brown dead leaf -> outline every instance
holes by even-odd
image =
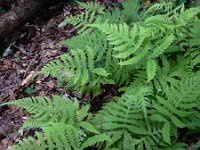
[[[50,88],[54,88],[55,84],[52,80],[46,83],[46,85]]]
[[[7,139],[3,139],[1,142],[2,148],[1,146],[2,150],[6,149],[4,150],[6,150],[9,144],[9,140]]]

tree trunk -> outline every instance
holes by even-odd
[[[3,43],[6,37],[7,37],[11,34],[17,29],[22,26],[28,21],[32,19],[34,17],[38,15],[38,13],[47,8],[51,5],[56,3],[57,2],[61,1],[59,0],[23,0],[23,1],[19,6],[0,16],[0,44],[2,44],[3,46]],[[3,53],[1,48],[2,46],[0,45],[0,53]]]

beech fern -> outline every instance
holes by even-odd
[[[51,61],[40,70],[37,74],[48,74],[57,78],[60,83],[67,84],[67,88],[95,97],[99,96],[103,91],[103,87],[109,84],[119,87],[120,96],[114,97],[107,103],[105,103],[102,109],[93,115],[89,113],[89,104],[80,106],[77,100],[66,99],[59,96],[53,96],[53,100],[46,97],[36,97],[23,99],[9,102],[2,105],[13,105],[25,108],[31,114],[31,118],[24,123],[24,128],[41,128],[42,132],[36,132],[36,138],[30,137],[19,142],[13,149],[83,149],[92,146],[98,149],[149,150],[172,149],[181,150],[187,148],[187,144],[180,140],[180,129],[185,129],[190,132],[200,132],[200,74],[199,70],[200,64],[200,30],[199,32],[200,20],[199,16],[200,12],[200,7],[186,9],[184,4],[174,7],[172,3],[168,2],[158,3],[145,7],[140,0],[127,0],[122,5],[122,7],[111,10],[106,9],[100,5],[92,2],[88,3],[78,3],[84,12],[75,16],[71,16],[64,21],[65,24],[71,24],[79,30],[78,35],[69,39],[60,42],[59,44],[69,46],[70,52],[62,55],[57,59]],[[199,148],[199,141],[194,148]]]

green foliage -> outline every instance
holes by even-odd
[[[176,142],[178,132],[178,128],[182,128],[186,127],[190,129],[194,129],[199,130],[200,113],[199,108],[200,103],[199,100],[200,92],[199,94],[200,84],[200,73],[190,76],[181,82],[169,87],[167,94],[164,96],[155,96],[151,87],[145,86],[133,85],[127,89],[125,94],[114,102],[107,103],[100,112],[96,115],[94,119],[94,123],[103,133],[107,133],[111,137],[111,141],[106,143],[106,147],[112,148],[116,147],[120,149],[138,149],[142,148],[151,149],[163,149],[167,146],[174,150],[175,146],[178,149],[184,149],[185,145]]]
[[[145,8],[138,0],[129,0],[122,4],[122,9],[116,8],[112,10],[107,10],[98,4],[92,3],[79,3],[83,10],[81,14],[67,18],[64,22],[72,24],[79,30],[78,35],[70,39],[60,42],[60,44],[69,46],[70,52],[60,56],[59,58],[50,62],[39,71],[38,74],[49,74],[55,77],[62,83],[67,84],[67,88],[79,91],[83,93],[90,94],[94,97],[101,94],[103,85],[112,84],[120,87],[121,96],[113,98],[111,102],[106,103],[102,109],[93,116],[88,113],[89,105],[83,106],[79,111],[79,106],[77,101],[65,100],[58,96],[53,96],[53,102],[50,98],[42,97],[31,98],[5,103],[26,108],[32,117],[24,124],[24,128],[41,128],[43,132],[35,134],[37,139],[29,138],[19,143],[19,147],[38,147],[53,149],[83,149],[87,147],[95,145],[98,149],[124,149],[137,150],[148,149],[146,150],[174,149],[178,150],[186,149],[187,145],[180,138],[180,129],[184,129],[195,132],[200,132],[200,74],[199,70],[200,64],[200,45],[199,41],[200,35],[199,29],[200,21],[199,15],[200,11],[199,7],[186,9],[184,5],[180,5],[176,7],[170,2],[157,3]],[[199,141],[194,148],[199,148]]]
[[[6,12],[3,7],[0,7],[0,14]]]
[[[103,14],[104,12],[103,13],[104,8],[98,5],[97,3],[89,2],[86,3],[78,2],[79,6],[84,10],[84,12],[76,16],[70,16],[69,18],[65,19],[64,24],[65,24],[69,23],[73,25],[77,28],[82,28],[79,31],[79,33],[88,32],[92,30],[88,29],[87,25],[92,23],[94,22],[98,22],[99,20],[98,16],[99,14]]]
[[[0,14],[7,12],[6,11],[1,5],[0,8]],[[0,0],[1,3],[2,0]]]
[[[26,88],[24,92],[29,95],[32,94],[33,94],[37,91],[36,90],[33,84],[32,85]]]
[[[103,64],[97,65],[100,63],[98,59],[103,54],[98,54],[98,57],[94,52],[94,50],[90,47],[86,47],[86,49],[85,50],[81,49],[71,50],[70,53],[65,54],[60,57],[61,58],[50,62],[47,66],[43,67],[43,69],[38,73],[45,73],[50,74],[57,78],[60,82],[64,82],[64,81],[68,83],[68,88],[80,89],[80,91],[88,93],[92,90],[95,96],[97,92],[98,94],[100,90],[100,85],[104,83],[104,78],[109,76],[110,73],[105,70],[104,68],[109,65],[109,55],[106,61],[105,59],[105,64]]]
[[[20,141],[18,145],[12,147],[11,149],[16,150],[21,150],[28,149],[26,150],[35,149],[43,149],[41,150],[49,149],[53,149],[58,148],[56,149],[62,150],[66,149],[71,150],[71,149],[80,150],[93,145],[109,140],[108,136],[99,132],[96,127],[86,120],[89,116],[88,112],[90,106],[86,105],[79,110],[79,105],[77,100],[73,101],[67,98],[63,98],[59,96],[53,96],[53,100],[47,97],[40,97],[26,98],[6,103],[3,105],[13,105],[24,108],[31,114],[31,118],[24,123],[23,128],[38,128],[42,129],[42,132],[36,132],[36,138],[29,137]]]
[[[155,4],[145,10],[140,10],[139,1],[133,4],[133,1],[129,0],[123,4],[123,10],[115,9],[110,13],[109,11],[103,12],[104,8],[94,3],[79,3],[84,10],[80,15],[68,17],[65,21],[65,23],[70,23],[80,30],[79,35],[71,39],[63,41],[60,43],[67,45],[71,50],[70,54],[65,54],[58,59],[51,62],[42,69],[39,73],[47,73],[52,75],[59,79],[62,83],[67,82],[69,88],[75,87],[81,91],[88,94],[92,91],[94,97],[100,93],[101,93],[101,85],[108,84],[117,84],[121,86],[129,84],[132,80],[132,75],[136,73],[139,69],[147,71],[147,82],[152,81],[158,72],[160,65],[160,60],[166,53],[167,59],[169,59],[178,52],[185,52],[188,50],[183,46],[189,45],[196,48],[199,43],[199,33],[198,29],[199,21],[196,17],[199,12],[199,8],[192,8],[185,10],[184,5],[178,7],[174,9],[171,3],[161,3]],[[134,19],[123,20],[126,16],[130,16],[129,7],[133,7],[134,17],[136,14],[139,19],[134,20]],[[70,72],[70,76],[66,78],[66,71]],[[80,16],[86,16],[86,19],[80,19]],[[101,74],[97,73],[96,70],[101,70]],[[116,18],[114,24],[112,17]],[[117,19],[115,13],[117,13],[119,17]],[[196,57],[196,64],[199,62]],[[189,39],[186,43],[185,39]],[[180,45],[177,47],[177,42]],[[79,18],[77,22],[77,17]]]

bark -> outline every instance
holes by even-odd
[[[61,0],[20,0],[23,1],[19,6],[0,16],[0,43],[1,44],[3,45],[2,43],[5,39],[7,37],[11,34],[17,29],[22,26],[27,22],[32,19],[33,19],[33,17],[37,16],[39,12],[40,12],[51,5],[56,3],[60,1]],[[0,53],[2,53],[1,46],[1,45],[0,46]]]

